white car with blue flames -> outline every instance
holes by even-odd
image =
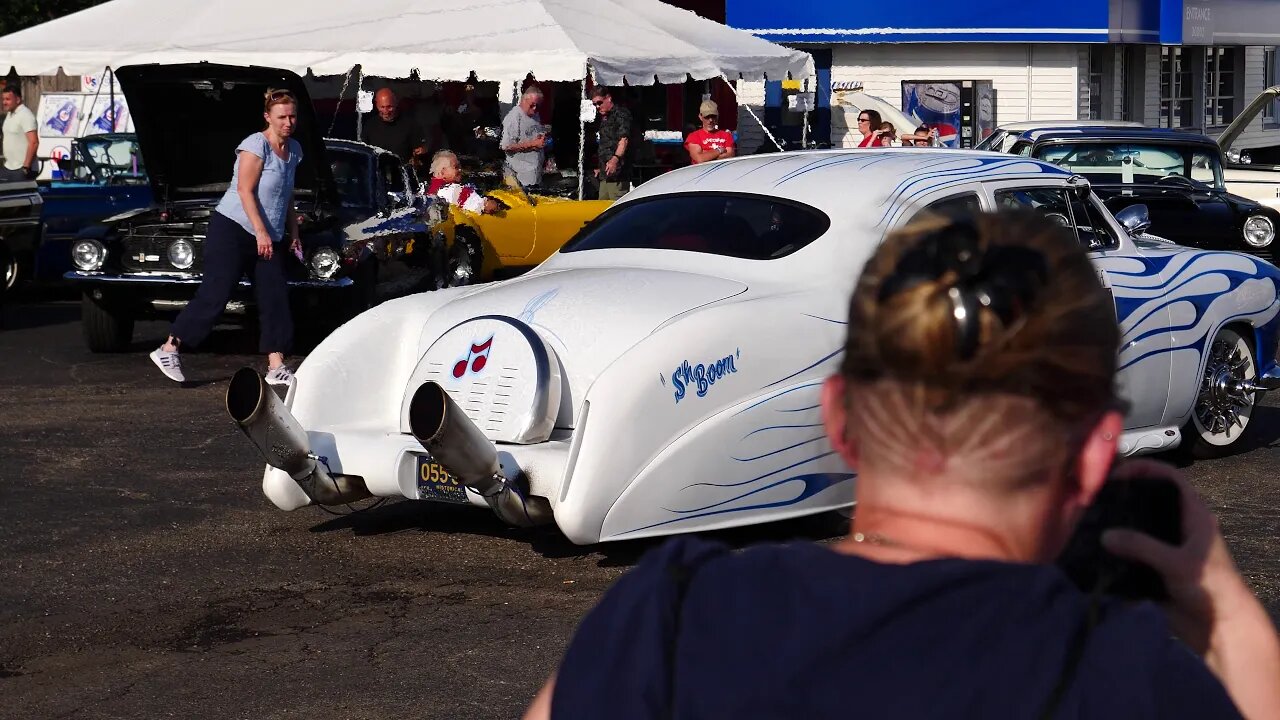
[[[1103,281],[1112,291],[1122,332],[1120,389],[1130,405],[1120,451],[1143,454],[1187,444],[1200,453],[1222,452],[1240,440],[1262,391],[1276,386],[1280,270],[1247,254],[1190,250],[1145,235],[1144,208],[1127,208],[1117,220],[1091,193],[1086,181],[1050,164],[1008,155],[925,149],[813,151],[753,156],[693,166],[663,175],[632,191],[533,272],[505,282],[424,293],[386,302],[338,328],[300,365],[295,385],[281,401],[250,368],[237,373],[228,391],[228,410],[269,462],[262,485],[269,500],[284,511],[380,496],[486,506],[514,525],[554,524],[574,543],[593,543],[765,522],[848,507],[857,475],[828,447],[818,407],[821,383],[840,363],[850,294],[861,267],[886,234],[921,213],[1032,207],[1072,230],[1089,249]]]

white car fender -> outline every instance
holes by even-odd
[[[781,393],[795,385],[809,383],[808,393],[796,406],[815,406],[821,380],[836,369],[844,342],[844,298],[830,293],[805,293],[783,297],[773,296],[737,299],[698,309],[668,323],[611,364],[587,392],[588,413],[575,438],[574,465],[569,469],[554,500],[557,523],[574,542],[593,542],[619,536],[638,537],[648,534],[641,528],[681,518],[669,505],[686,487],[703,480],[734,483],[761,474],[761,464],[731,459],[770,454],[778,449],[770,445],[798,431],[814,433],[814,427],[759,433],[754,431],[768,424],[814,425],[817,411],[776,415],[776,408],[760,406],[758,413],[726,413]],[[740,524],[731,503],[714,520],[693,519],[685,529]],[[805,418],[777,423],[762,421],[758,414]],[[694,505],[709,494],[696,488],[684,494]],[[711,443],[687,441],[706,432],[716,439]],[[723,477],[726,466],[742,470],[733,477]],[[774,455],[767,462],[785,459]]]
[[[287,398],[286,405],[308,433],[314,453],[325,456],[333,472],[342,472],[341,458],[337,454],[331,429],[337,426],[356,426],[393,432],[398,426],[400,401],[407,381],[420,354],[417,340],[432,313],[453,300],[473,291],[475,287],[460,287],[418,294],[388,301],[359,315],[330,334],[307,357],[297,370],[296,385]],[[263,479],[263,491],[278,508],[289,510],[305,506],[310,502],[298,485],[283,472],[267,466]]]

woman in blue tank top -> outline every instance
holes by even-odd
[[[822,410],[830,447],[857,470],[857,513],[849,536],[835,545],[762,546],[735,553],[705,541],[680,538],[649,554],[611,589],[580,625],[557,672],[534,701],[525,718],[690,718],[1028,718],[1280,718],[1280,645],[1269,617],[1235,568],[1210,510],[1173,468],[1151,461],[1129,462],[1107,481],[1124,423],[1115,395],[1119,335],[1112,302],[1076,237],[1038,217],[982,215],[968,220],[924,219],[889,237],[868,262],[852,298],[843,366],[823,387]],[[1124,482],[1124,476],[1159,476],[1174,483],[1181,498],[1184,543],[1176,547],[1135,531],[1112,530],[1101,537],[1108,550],[1155,568],[1171,596],[1164,612],[1150,602],[1129,603],[1078,589],[1053,563],[1104,482]]]
[[[297,124],[297,100],[288,90],[271,90],[266,93],[264,113],[266,128],[245,138],[237,148],[231,184],[211,215],[203,247],[203,272],[201,284],[195,296],[174,322],[167,341],[150,355],[153,361],[170,380],[185,382],[179,355],[180,347],[196,346],[210,333],[241,277],[247,274],[252,281],[261,324],[260,350],[268,355],[267,383],[288,385],[293,375],[283,361],[292,343],[293,331],[283,259],[289,251],[300,252],[299,229],[292,209],[295,174],[302,157],[301,145],[291,137]]]

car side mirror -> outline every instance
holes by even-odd
[[[1143,204],[1136,204],[1123,209],[1115,215],[1116,220],[1122,225],[1131,237],[1140,235],[1150,228],[1151,222],[1147,206]]]

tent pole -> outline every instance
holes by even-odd
[[[363,81],[363,70],[361,65],[359,71],[353,66],[352,71],[357,72],[357,84],[355,96],[356,132],[356,139],[359,140],[362,138],[362,123],[363,115],[359,109],[359,99]],[[339,107],[341,102],[341,97],[339,100]]]
[[[807,148],[807,140],[809,125],[809,111],[807,102],[808,88],[808,81],[806,78],[804,85],[804,95],[806,102],[803,118],[801,148]]]
[[[111,129],[107,132],[116,132],[116,114],[114,102],[115,98],[115,92],[114,73],[112,70],[109,77],[110,85],[110,96],[108,108],[109,108],[111,120],[110,121]]]
[[[581,95],[579,111],[579,125],[578,160],[578,179],[577,200],[584,200],[585,167],[585,145],[586,123],[582,111],[582,101],[587,99],[587,79],[590,74],[590,67],[589,62],[584,68],[584,74],[581,84]]]

